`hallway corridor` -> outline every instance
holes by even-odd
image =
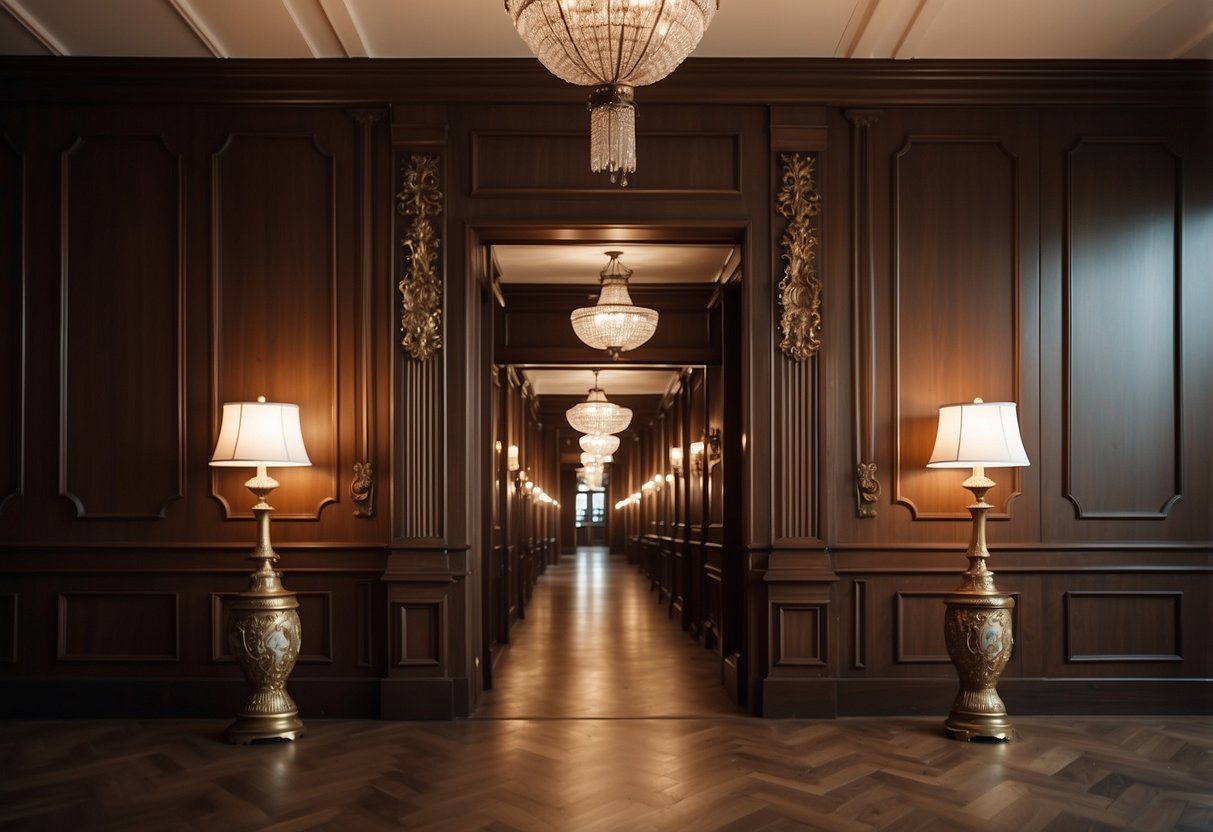
[[[744,715],[744,710],[731,704],[720,683],[719,658],[682,631],[649,589],[649,583],[621,554],[609,555],[604,547],[580,547],[575,555],[564,555],[558,565],[549,566],[539,581],[524,619],[512,629],[511,641],[495,662],[494,690],[488,693],[475,716],[479,718],[636,718]]]

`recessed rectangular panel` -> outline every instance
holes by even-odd
[[[18,597],[16,593],[0,593],[0,662],[10,663],[15,662],[17,657],[18,607]]]
[[[25,406],[22,378],[22,368],[24,353],[24,264],[22,239],[24,228],[24,157],[0,134],[0,513],[4,510],[5,501],[22,492],[23,418]]]
[[[332,593],[319,591],[300,591],[295,594],[299,604],[297,612],[300,619],[301,645],[299,663],[330,663],[334,662],[333,649]]]
[[[895,640],[894,661],[898,663],[950,663],[944,636],[945,592],[897,592],[895,596],[894,625]]]
[[[58,594],[58,661],[162,662],[179,660],[179,600],[176,592],[73,592]]]
[[[826,604],[815,604],[773,603],[772,608],[772,665],[776,667],[791,666],[824,666],[827,662],[825,647],[826,641]]]
[[[392,605],[395,628],[394,639],[397,648],[395,664],[399,666],[441,666],[441,647],[445,622],[445,601],[396,603]]]
[[[1066,592],[1065,597],[1065,625],[1067,662],[1183,662],[1181,637],[1182,629],[1182,592],[1143,592],[1091,591],[1087,592]]]
[[[1081,517],[1158,518],[1164,516],[1180,494],[1179,365],[1180,227],[1180,161],[1162,143],[1085,139],[1069,153],[1066,358],[1067,410],[1065,444],[1066,494]]]
[[[894,502],[907,506],[915,518],[966,517],[958,472],[928,470],[925,466],[933,449],[939,405],[982,398],[988,401],[1016,400],[1017,305],[1019,273],[1019,192],[1017,158],[999,141],[960,137],[910,137],[894,159],[894,253],[896,328],[894,347],[897,449]],[[999,484],[986,498],[1000,506],[1018,479],[1009,472],[993,477]]]
[[[605,194],[618,194],[619,185],[612,185],[606,173],[596,174],[590,170],[588,130],[582,133],[546,132],[473,132],[473,196],[551,195],[600,198]],[[628,193],[676,196],[738,196],[740,192],[740,134],[727,133],[639,133],[637,137],[637,171],[629,176]]]
[[[325,502],[337,500],[336,415],[336,318],[337,314],[336,261],[337,230],[336,197],[337,158],[315,136],[296,134],[236,134],[213,156],[214,338],[217,400],[213,403],[217,430],[219,409],[224,401],[251,401],[264,394],[269,400],[298,403],[304,442],[312,463],[311,467],[273,469],[280,486],[273,495],[274,519],[315,518]],[[249,475],[246,469],[215,469],[215,489],[227,505],[228,516],[249,516],[251,503],[243,483]]]
[[[88,517],[158,517],[184,492],[183,357],[183,198],[179,155],[159,136],[88,135],[80,137],[61,157],[61,322],[63,327],[60,474],[60,491],[75,503],[78,515]]]

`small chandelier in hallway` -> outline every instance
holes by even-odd
[[[627,429],[632,419],[632,411],[608,401],[604,391],[598,387],[598,371],[594,370],[594,385],[590,390],[586,400],[575,405],[566,411],[566,416],[571,428],[586,434],[615,434]]]
[[[619,261],[622,251],[606,251],[610,260],[600,273],[601,290],[595,306],[576,308],[569,317],[577,337],[591,348],[606,350],[612,359],[618,360],[623,352],[631,350],[647,342],[655,332],[660,316],[656,310],[633,305],[628,289],[628,280],[634,272]]]
[[[591,171],[609,173],[611,181],[627,186],[627,177],[636,167],[634,87],[656,83],[670,73],[695,49],[714,16],[719,0],[664,0],[650,3],[637,0],[505,0],[505,7],[518,34],[548,70],[568,83],[593,87],[588,100],[591,117]]]
[[[583,451],[596,456],[608,456],[614,454],[618,450],[620,443],[619,437],[608,434],[590,434],[579,437],[579,444]]]

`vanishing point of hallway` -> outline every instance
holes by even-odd
[[[1213,725],[1207,717],[1015,718],[1021,740],[1003,744],[959,743],[943,738],[940,716],[820,720],[766,720],[748,717],[730,703],[719,684],[718,659],[680,630],[642,576],[620,556],[585,548],[548,569],[495,666],[495,685],[473,719],[437,723],[309,720],[307,736],[296,742],[234,747],[220,741],[225,720],[0,722],[0,829],[77,830],[492,830],[627,830],[850,830],[1000,830],[1060,832],[1119,829],[1192,831],[1213,829]]]

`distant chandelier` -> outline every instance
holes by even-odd
[[[627,429],[631,422],[632,412],[629,408],[622,407],[607,400],[604,392],[597,384],[598,371],[594,371],[595,381],[586,400],[579,403],[566,411],[566,416],[569,423],[575,430],[588,434],[615,434]]]
[[[518,34],[548,70],[570,84],[593,87],[588,99],[591,118],[591,169],[595,172],[608,171],[612,182],[618,179],[624,187],[636,166],[634,88],[659,81],[671,72],[695,49],[716,12],[719,0],[505,0],[505,7]]]
[[[659,313],[653,309],[635,306],[632,302],[628,289],[628,280],[634,272],[619,261],[622,251],[606,251],[610,260],[600,273],[601,289],[595,306],[577,308],[570,315],[572,326],[579,339],[592,348],[606,350],[613,360],[618,360],[622,353],[642,345],[652,337],[658,325]]]
[[[598,456],[605,456],[613,454],[618,448],[620,444],[620,440],[618,436],[606,434],[592,434],[580,436],[579,441],[580,447],[586,452]]]

